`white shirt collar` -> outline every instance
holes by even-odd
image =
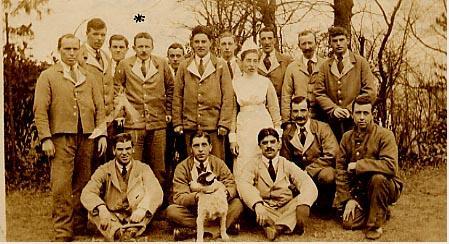
[[[310,118],[309,118],[304,126],[304,129],[305,127],[307,133],[311,133],[310,124]],[[300,130],[301,126],[300,126],[297,124],[296,123],[298,135],[300,132]]]
[[[203,164],[206,168],[206,170],[210,170],[209,163],[209,158],[207,158],[203,163]],[[200,167],[200,163],[201,164],[198,160],[197,161],[195,157],[194,159],[195,167]]]
[[[314,53],[311,59],[307,59],[303,54],[302,58],[303,56],[302,60],[304,65],[307,66],[308,61],[310,60],[314,63],[316,64],[317,62],[317,58],[315,53]]]
[[[116,160],[115,159],[115,163],[118,168],[120,172],[121,174],[123,170],[123,165],[121,164]],[[131,160],[125,167],[128,173],[129,173],[133,163],[133,160]]]
[[[200,61],[201,59],[203,60],[203,64],[205,68],[207,64],[209,61],[211,56],[209,51],[205,56],[201,58],[197,55],[195,53],[195,61],[198,67],[199,63],[200,65]]]
[[[344,53],[342,57],[343,57],[343,60],[346,60],[349,56],[349,49],[347,49],[345,53]],[[339,61],[338,60],[337,56],[335,53],[334,56],[335,60]]]
[[[277,171],[277,167],[279,159],[279,153],[272,159],[271,159],[273,166],[275,170],[276,173]],[[262,160],[264,164],[265,164],[268,169],[269,166],[269,160],[271,160],[262,155]]]
[[[61,61],[62,67],[63,65],[64,72],[65,72],[69,73],[72,67],[73,67],[75,72],[77,73],[78,69],[78,63],[75,63],[73,66],[69,66],[69,65]]]

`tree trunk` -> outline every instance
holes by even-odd
[[[334,0],[334,7],[333,5],[334,11],[334,26],[338,26],[342,27],[346,29],[350,37],[351,29],[351,20],[353,13],[352,15],[353,0]],[[351,42],[351,38],[349,38],[349,43]]]

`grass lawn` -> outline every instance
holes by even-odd
[[[392,207],[392,218],[384,227],[384,234],[378,241],[446,241],[447,207],[446,193],[447,187],[445,166],[440,168],[428,168],[418,171],[404,173],[406,188],[397,204]],[[51,241],[53,238],[51,216],[51,204],[50,193],[42,193],[26,191],[20,192],[8,192],[6,198],[7,241]],[[338,223],[332,220],[323,220],[312,217],[306,227],[306,233],[301,236],[294,235],[282,236],[275,240],[280,241],[365,241],[363,231],[344,231]],[[172,241],[172,236],[166,221],[153,221],[146,238],[140,240],[155,241]],[[243,226],[239,236],[231,236],[231,241],[266,241],[261,230],[254,227]],[[90,241],[91,237],[84,236],[76,239],[82,241]]]

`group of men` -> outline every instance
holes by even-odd
[[[392,132],[373,123],[372,106],[376,98],[375,82],[367,61],[362,57],[348,50],[348,34],[342,27],[332,27],[328,31],[333,54],[327,59],[317,56],[315,34],[309,30],[298,34],[298,45],[304,55],[294,61],[275,50],[275,30],[265,27],[259,33],[261,47],[259,73],[272,81],[279,99],[284,130],[282,135],[272,128],[260,130],[258,141],[262,156],[249,164],[241,175],[235,176],[231,173],[232,158],[227,140],[235,100],[231,79],[242,74],[240,61],[235,55],[238,40],[229,32],[224,32],[218,39],[221,57],[214,56],[210,50],[213,39],[210,30],[204,26],[193,27],[190,43],[194,53],[186,59],[183,46],[177,42],[169,46],[166,59],[152,54],[154,42],[150,33],[142,32],[135,35],[133,41],[135,55],[125,58],[130,44],[123,35],[112,35],[109,40],[109,48],[112,58],[102,49],[107,32],[106,22],[96,17],[87,23],[87,41],[83,46],[75,35],[67,34],[57,39],[61,60],[43,72],[36,83],[34,108],[35,120],[44,153],[51,161],[51,185],[53,201],[53,223],[57,241],[70,241],[85,230],[88,218],[108,240],[127,240],[143,233],[147,225],[155,215],[164,215],[174,226],[174,239],[179,240],[190,235],[195,230],[198,195],[189,185],[203,172],[210,171],[225,185],[229,207],[227,219],[228,234],[238,234],[240,215],[246,211],[255,214],[255,220],[263,228],[267,239],[273,240],[282,233],[303,233],[311,208],[318,214],[333,214],[332,209],[336,209],[345,229],[367,228],[366,237],[374,240],[382,235],[382,226],[389,216],[389,206],[397,200],[402,190],[402,183],[398,176],[398,151]]]

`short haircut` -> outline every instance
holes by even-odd
[[[90,29],[98,30],[106,28],[106,23],[100,18],[94,18],[90,20],[89,20],[87,24],[86,32],[89,33]]]
[[[113,139],[113,148],[115,148],[118,142],[122,143],[127,141],[131,141],[131,143],[132,147],[134,145],[133,142],[132,137],[130,133],[119,133],[121,134],[117,134]]]
[[[292,107],[293,104],[299,104],[303,102],[305,100],[307,104],[308,109],[310,109],[310,102],[306,97],[302,96],[296,96],[292,98],[290,105]]]
[[[232,37],[234,41],[235,42],[236,42],[236,38],[235,36],[231,31],[227,30],[225,31],[221,34],[220,33],[219,40],[220,40],[225,37]]]
[[[62,41],[64,39],[74,39],[78,40],[79,45],[80,43],[79,37],[78,39],[74,34],[72,34],[68,33],[70,34],[65,34],[58,38],[58,45],[57,43],[58,51],[61,47]]]
[[[194,27],[191,34],[191,40],[193,40],[194,36],[198,34],[205,34],[208,38],[210,42],[212,39],[212,33],[210,29],[207,26],[199,25],[195,27]]]
[[[316,37],[315,33],[310,30],[305,30],[298,33],[298,43],[300,42],[299,39],[300,37],[305,36],[310,34],[314,35],[313,36],[316,43]]]
[[[242,62],[243,60],[246,56],[247,55],[250,53],[254,53],[258,54],[258,50],[256,49],[249,49],[244,51],[240,54]]]
[[[209,144],[211,144],[211,140],[210,136],[207,132],[200,130],[197,131],[193,134],[192,135],[190,138],[190,145],[194,144],[193,143],[193,139],[196,138],[202,138],[202,137],[206,138]]]
[[[263,27],[259,32],[259,38],[262,32],[272,32],[273,34],[273,36],[275,36],[275,32],[274,28],[270,26],[265,26],[267,27]]]
[[[115,34],[111,36],[109,40],[109,47],[113,46],[112,45],[112,41],[122,41],[122,40],[124,41],[127,48],[128,48],[129,43],[126,37],[122,35],[116,34]]]
[[[279,135],[277,131],[275,129],[271,128],[263,128],[258,134],[258,144],[260,145],[261,142],[264,138],[268,136],[272,136],[275,137],[279,142]]]
[[[361,105],[365,105],[369,104],[372,105],[372,103],[369,97],[367,96],[360,95],[355,98],[353,103],[352,104],[352,112],[354,111],[355,105],[356,104]]]
[[[154,46],[153,42],[153,38],[152,37],[149,33],[145,32],[141,32],[137,34],[136,34],[133,41],[134,45],[136,44],[136,40],[140,38],[150,39],[152,44],[152,46]]]
[[[328,29],[329,37],[330,38],[342,35],[346,36],[348,39],[349,37],[347,30],[345,28],[338,26],[332,26]]]
[[[169,49],[181,49],[184,55],[184,49],[182,45],[183,44],[177,43],[173,43],[168,47],[167,52],[167,56],[169,55],[168,53]]]

